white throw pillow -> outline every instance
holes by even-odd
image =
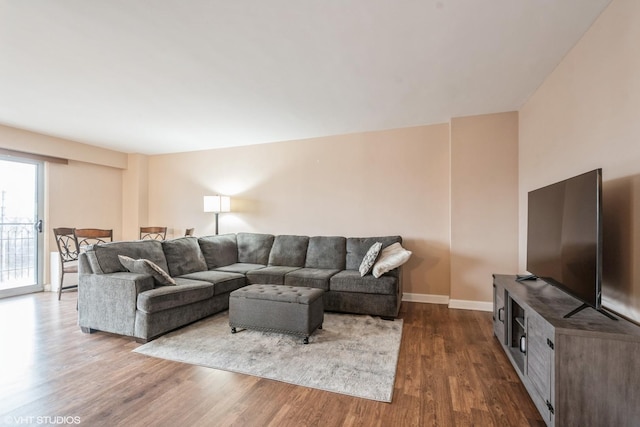
[[[366,275],[366,274],[370,272],[379,254],[382,247],[382,242],[375,242],[369,249],[363,259],[359,268],[359,271],[362,277]]]
[[[381,251],[378,261],[375,264],[373,268],[373,274],[377,279],[385,273],[394,269],[402,265],[408,261],[412,254],[412,252],[404,249],[400,243],[394,243]]]

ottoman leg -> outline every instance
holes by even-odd
[[[237,332],[236,327],[232,327],[231,329],[231,333],[234,334]]]
[[[305,337],[303,340],[303,344],[308,344],[309,342],[309,337]]]

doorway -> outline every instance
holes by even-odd
[[[39,291],[43,291],[43,225],[42,220],[44,212],[43,195],[43,163],[39,161],[0,155],[0,298]]]

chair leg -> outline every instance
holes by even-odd
[[[63,285],[64,273],[64,267],[62,267],[60,278],[60,280],[58,292],[58,300],[62,299],[61,298],[61,294]]]

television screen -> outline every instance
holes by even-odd
[[[544,281],[560,288],[592,307],[601,310],[602,254],[602,173],[600,168],[528,193],[527,270]]]

